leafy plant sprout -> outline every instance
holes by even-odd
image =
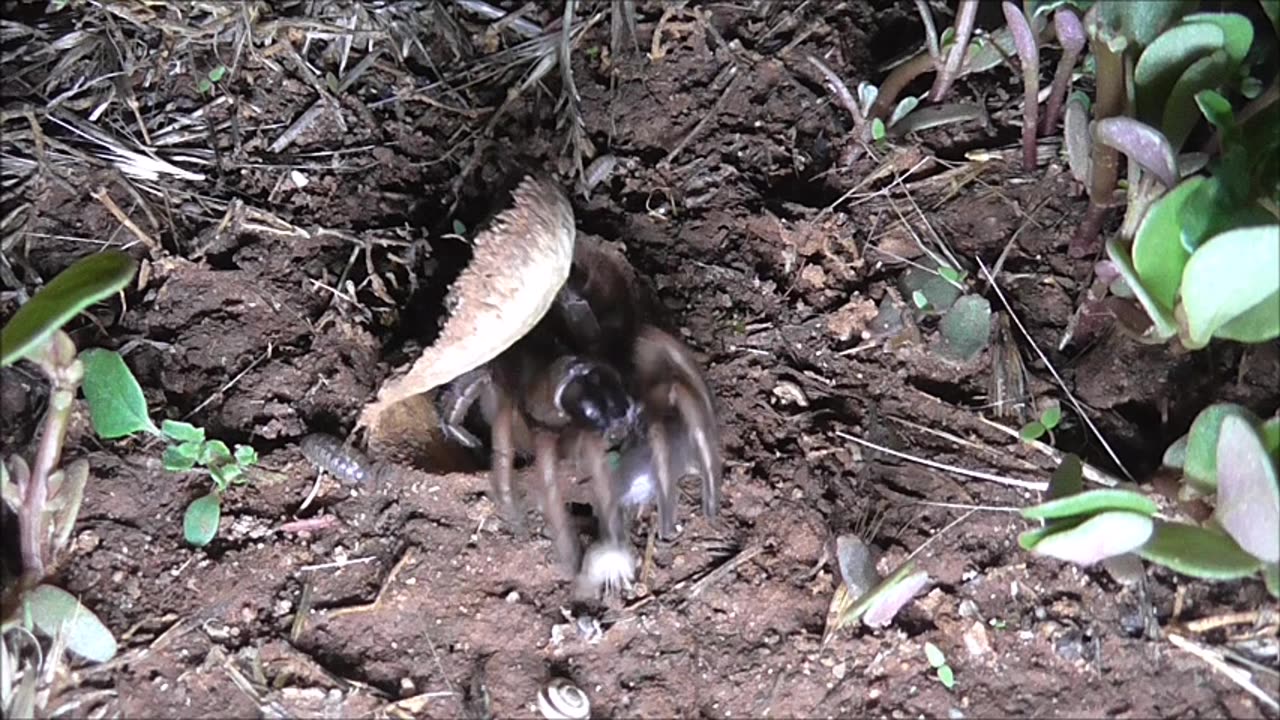
[[[1277,463],[1280,459],[1280,415],[1263,421],[1241,406],[1217,403],[1200,412],[1188,432],[1165,452],[1164,465],[1182,472],[1183,480],[1176,501],[1183,502],[1198,498],[1209,501],[1214,509],[1210,522],[1156,518],[1157,504],[1136,491],[1114,489],[1083,491],[1080,460],[1068,455],[1053,476],[1046,501],[1023,510],[1024,517],[1044,522],[1042,527],[1023,533],[1018,542],[1027,550],[1086,566],[1110,558],[1133,554],[1186,575],[1211,580],[1224,580],[1261,575],[1271,595],[1280,598],[1280,486],[1277,482]]]
[[[83,459],[63,465],[61,456],[75,397],[84,377],[84,365],[76,353],[75,344],[62,327],[84,309],[121,291],[135,275],[136,265],[128,255],[118,251],[106,251],[80,259],[61,272],[20,308],[0,332],[0,367],[25,360],[37,366],[51,382],[50,398],[32,464],[17,454],[0,461],[0,495],[17,517],[23,570],[18,583],[4,599],[0,619],[5,629],[34,626],[52,638],[65,623],[71,623],[66,647],[82,656],[103,662],[116,654],[115,641],[94,614],[64,591],[44,583],[70,539],[89,474],[89,464]]]
[[[224,78],[227,72],[227,68],[223,65],[219,65],[208,72],[206,76],[199,79],[197,83],[197,89],[202,95],[210,92],[214,86]]]
[[[931,667],[935,669],[935,673],[939,681],[949,690],[954,687],[954,672],[947,662],[945,655],[941,649],[931,642],[925,642],[924,649],[926,658]]]
[[[193,546],[205,546],[215,537],[221,514],[221,497],[231,486],[247,484],[249,480],[248,470],[258,462],[258,454],[251,445],[238,445],[233,452],[224,441],[206,439],[205,430],[189,423],[165,419],[158,428],[149,416],[145,398],[140,386],[121,356],[114,351],[94,349],[84,352],[84,390],[95,432],[103,439],[116,439],[144,432],[164,440],[167,444],[162,457],[164,468],[171,472],[185,472],[201,467],[207,470],[215,484],[212,491],[196,499],[189,505],[184,517],[184,537]]]
[[[1043,409],[1038,419],[1028,423],[1021,428],[1019,435],[1024,442],[1029,442],[1039,439],[1047,433],[1051,433],[1059,424],[1062,418],[1061,406],[1057,403],[1052,403]]]

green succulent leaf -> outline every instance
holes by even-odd
[[[1099,22],[1113,34],[1124,38],[1139,49],[1144,48],[1153,43],[1160,34],[1197,6],[1199,0],[1166,0],[1159,2],[1097,2],[1097,6]]]
[[[1173,468],[1181,470],[1185,466],[1188,444],[1188,435],[1183,435],[1167,448],[1162,458],[1162,464],[1166,467]]]
[[[965,295],[954,302],[939,324],[939,330],[944,340],[947,353],[958,360],[967,361],[975,357],[988,345],[992,326],[992,315],[990,303],[983,297],[976,295]]]
[[[1203,176],[1194,176],[1180,183],[1151,205],[1136,232],[1131,250],[1134,269],[1143,287],[1163,310],[1170,311],[1175,307],[1183,271],[1191,255],[1181,243],[1181,230],[1178,220],[1179,210],[1189,197],[1208,181]]]
[[[214,491],[193,501],[188,507],[184,516],[184,537],[189,544],[198,547],[202,547],[208,544],[216,534],[220,520],[221,508],[221,493]]]
[[[1073,454],[1065,454],[1052,475],[1046,495],[1050,499],[1057,499],[1077,495],[1083,491],[1083,468],[1079,457]]]
[[[1273,416],[1262,423],[1259,429],[1266,451],[1276,462],[1280,463],[1280,416]]]
[[[1280,266],[1280,224],[1239,228],[1213,237],[1194,253],[1184,268],[1181,291],[1190,348],[1204,347],[1215,335],[1242,342],[1262,342],[1280,336],[1280,274],[1275,269]]]
[[[202,464],[208,466],[219,466],[233,461],[234,457],[226,443],[216,439],[207,441],[203,446],[199,461]]]
[[[1219,437],[1222,425],[1227,416],[1236,416],[1241,417],[1251,424],[1255,425],[1261,422],[1251,411],[1241,405],[1229,403],[1217,403],[1202,410],[1193,421],[1192,425],[1186,437],[1185,452],[1182,465],[1184,476],[1197,490],[1204,494],[1211,494],[1217,491],[1217,461]]]
[[[1267,563],[1280,562],[1280,487],[1275,466],[1254,424],[1239,415],[1226,415],[1221,425],[1217,447],[1217,471],[1218,483],[1215,514],[1216,521],[1245,551]]]
[[[19,308],[0,333],[0,367],[4,367],[28,356],[54,333],[84,309],[122,290],[134,276],[136,264],[132,258],[120,251],[108,250],[82,258],[62,271]]]
[[[224,465],[216,465],[209,468],[212,476],[217,484],[219,489],[224,491],[232,484],[245,482],[244,471],[241,467],[235,464],[228,464]]]
[[[54,505],[58,506],[50,527],[54,532],[53,547],[55,554],[67,545],[82,503],[84,489],[88,481],[90,465],[87,460],[78,459],[64,466],[65,480],[47,505],[48,510],[54,510]]]
[[[1112,261],[1134,295],[1153,322],[1151,333],[1156,339],[1163,340],[1176,336],[1178,332],[1178,327],[1172,313],[1156,300],[1143,284],[1131,262],[1128,252],[1121,243],[1118,236],[1113,236],[1106,242],[1107,257]]]
[[[1245,551],[1228,535],[1209,529],[1186,524],[1157,521],[1155,529],[1147,543],[1137,550],[1138,554],[1148,561],[1163,565],[1176,572],[1193,577],[1212,580],[1229,580],[1251,576],[1260,569],[1262,562]]]
[[[1188,15],[1183,18],[1183,23],[1191,24],[1200,23],[1211,23],[1218,26],[1224,34],[1225,41],[1224,48],[1233,65],[1237,67],[1244,62],[1253,44],[1254,32],[1252,24],[1248,18],[1238,13],[1210,12],[1202,12]]]
[[[157,434],[161,433],[149,417],[145,398],[139,384],[119,353],[99,348],[92,348],[81,352],[80,359],[84,368],[82,387],[95,431],[102,439],[113,439],[127,436],[142,431]]]
[[[1045,408],[1041,415],[1040,422],[1044,425],[1046,429],[1051,430],[1056,429],[1060,422],[1062,417],[1062,410],[1060,405],[1055,403]]]
[[[1201,58],[1190,65],[1174,85],[1165,103],[1160,127],[1173,149],[1181,148],[1199,120],[1194,96],[1202,90],[1221,87],[1232,77],[1232,62],[1226,51],[1219,50]]]
[[[50,639],[64,633],[68,649],[79,656],[95,662],[105,662],[115,657],[118,647],[114,636],[95,614],[87,608],[74,596],[55,586],[43,584],[31,590],[24,598],[24,603],[36,628]]]
[[[1264,12],[1272,25],[1273,29],[1278,36],[1280,36],[1280,0],[1260,0],[1260,4]]]
[[[1195,100],[1205,118],[1213,125],[1223,131],[1229,137],[1238,133],[1238,127],[1235,121],[1233,108],[1230,103],[1224,96],[1212,89],[1200,91],[1195,96]]]
[[[940,682],[949,690],[953,688],[955,683],[953,669],[948,665],[944,664],[936,669],[936,674]]]
[[[1272,563],[1265,564],[1262,570],[1262,574],[1266,588],[1271,595],[1276,598],[1280,598],[1280,564]]]
[[[1034,544],[1032,552],[1087,567],[1107,558],[1132,552],[1148,541],[1154,528],[1154,522],[1150,515],[1122,510],[1107,510],[1093,515],[1075,527],[1050,534]]]
[[[911,267],[901,276],[900,283],[905,296],[916,297],[917,292],[926,300],[928,308],[937,312],[943,312],[950,308],[961,295],[962,290],[934,270],[916,267]],[[922,308],[927,306],[918,306]]]
[[[205,430],[185,422],[166,419],[161,423],[161,430],[164,435],[171,440],[184,443],[188,442],[203,443],[205,439]]]
[[[1250,201],[1250,175],[1248,169],[1248,150],[1241,145],[1228,147],[1214,167],[1215,175],[1199,185],[1176,212],[1182,247],[1192,254],[1209,238],[1233,229],[1266,225],[1276,219],[1262,207]]]
[[[237,464],[243,468],[251,466],[257,463],[259,459],[256,449],[248,445],[237,445],[234,456]]]
[[[1149,122],[1158,122],[1162,116],[1165,101],[1177,80],[1191,64],[1200,58],[1224,47],[1226,43],[1225,32],[1216,24],[1204,22],[1180,24],[1161,34],[1143,51],[1134,68],[1134,83],[1136,88],[1139,117]]]
[[[1091,172],[1093,139],[1090,129],[1090,119],[1089,115],[1090,101],[1084,93],[1077,91],[1072,93],[1065,105],[1063,119],[1063,141],[1068,163],[1074,178],[1082,184],[1089,184]]]
[[[1107,488],[1087,491],[1053,499],[1035,506],[1022,509],[1021,514],[1028,519],[1050,520],[1082,515],[1089,515],[1105,511],[1125,511],[1147,516],[1154,515],[1158,510],[1156,503],[1143,495],[1129,490]]]
[[[162,458],[163,465],[166,471],[175,472],[184,472],[193,469],[198,459],[202,447],[202,443],[188,442],[169,446],[165,448]]]
[[[1019,534],[1018,541],[1020,546],[1025,550],[1031,551],[1041,541],[1053,534],[1077,527],[1087,520],[1089,516],[1077,516],[1047,521],[1044,526],[1025,531]]]
[[[907,96],[900,101],[895,107],[887,124],[891,128],[917,108],[919,104],[919,98],[912,96]]]
[[[1267,342],[1280,335],[1280,294],[1274,293],[1240,315],[1221,326],[1213,335],[1217,338],[1244,343],[1254,344]]]

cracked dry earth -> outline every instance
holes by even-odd
[[[121,314],[118,300],[92,311],[105,330],[77,322],[78,343],[123,349],[153,408],[206,426],[211,436],[257,446],[265,473],[228,495],[218,539],[201,551],[183,544],[181,516],[188,502],[207,491],[206,478],[162,472],[157,451],[139,442],[98,442],[81,412],[68,440],[68,455],[89,458],[93,468],[70,557],[58,581],[96,611],[122,642],[120,660],[77,671],[78,692],[129,717],[370,716],[456,717],[473,714],[484,693],[495,717],[533,716],[536,691],[552,674],[569,677],[589,694],[595,717],[1040,717],[1265,716],[1263,706],[1195,658],[1143,637],[1147,621],[1167,622],[1180,587],[1184,615],[1205,616],[1266,603],[1260,582],[1202,585],[1153,568],[1143,589],[1022,552],[1015,540],[1025,524],[1016,514],[919,504],[1022,506],[1034,494],[915,465],[839,438],[843,432],[923,458],[1029,480],[1045,480],[1050,461],[984,424],[994,351],[960,364],[939,353],[935,318],[920,318],[916,337],[877,340],[873,319],[881,302],[902,303],[898,282],[925,221],[963,257],[992,264],[1017,232],[1000,287],[1136,477],[1144,477],[1210,397],[1273,409],[1280,358],[1273,347],[1179,355],[1107,332],[1089,347],[1054,350],[1091,269],[1064,252],[1085,197],[1056,156],[1023,174],[1009,123],[927,132],[902,150],[962,161],[965,148],[1000,148],[1006,155],[947,175],[943,164],[888,193],[883,180],[828,208],[877,169],[875,160],[836,166],[849,124],[804,65],[802,52],[822,53],[845,78],[873,72],[886,33],[910,26],[911,2],[842,4],[788,55],[744,9],[709,5],[712,33],[691,26],[667,32],[664,58],[617,57],[615,88],[593,54],[574,55],[587,136],[620,160],[617,171],[588,196],[573,196],[579,234],[623,242],[628,259],[652,285],[682,339],[698,354],[721,413],[726,463],[724,510],[713,523],[696,513],[697,491],[685,493],[678,539],[658,544],[643,593],[604,609],[572,606],[545,536],[519,542],[496,519],[483,473],[417,474],[353,490],[327,479],[304,509],[317,474],[296,447],[307,432],[346,433],[387,374],[435,334],[445,287],[465,261],[466,246],[442,236],[489,213],[493,189],[511,177],[510,156],[552,167],[559,149],[553,101],[533,94],[516,104],[466,183],[456,213],[447,212],[458,162],[438,163],[466,118],[423,103],[368,104],[390,93],[391,78],[375,75],[342,111],[346,129],[320,122],[296,140],[296,153],[351,150],[347,165],[308,164],[302,188],[280,166],[257,159],[276,131],[251,132],[207,189],[284,218],[304,231],[214,233],[221,214],[186,214]],[[822,645],[834,570],[825,552],[832,538],[877,520],[872,538],[891,564],[932,539],[918,558],[933,585],[886,630],[849,629]],[[110,238],[119,225],[95,200],[50,183],[39,196],[27,262],[47,279],[86,249],[48,236]],[[244,96],[250,125],[283,127],[314,102],[309,86],[248,56],[223,91]],[[4,447],[29,442],[43,401],[42,386],[29,371],[4,370]],[[994,107],[1021,91],[1006,67],[960,83],[961,97],[984,97]],[[1057,445],[1106,467],[1106,455],[1069,416]],[[922,650],[927,641],[944,650],[957,681],[950,691],[936,680]],[[1036,396],[1057,396],[1049,372],[1022,343]],[[331,293],[358,244],[371,240],[350,270],[360,304]],[[640,45],[647,49],[660,11],[641,8]],[[584,48],[608,42],[604,25],[587,35]],[[981,445],[963,446],[920,428],[942,430]],[[386,278],[383,299],[368,280],[369,267]],[[288,522],[322,518],[309,532],[291,531]]]

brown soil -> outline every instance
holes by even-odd
[[[999,281],[1014,310],[1136,478],[1149,478],[1164,449],[1212,399],[1238,401],[1266,414],[1278,404],[1276,347],[1217,346],[1196,355],[1138,344],[1109,328],[1088,345],[1056,349],[1093,269],[1064,252],[1086,200],[1055,153],[1031,174],[1021,170],[1016,142],[1018,76],[1006,67],[960,83],[956,99],[987,98],[994,126],[929,131],[842,168],[838,163],[851,124],[803,58],[818,54],[852,86],[919,36],[912,2],[848,3],[779,27],[733,5],[708,5],[705,29],[690,15],[668,23],[661,60],[646,56],[661,9],[641,7],[640,51],[613,58],[614,88],[601,60],[609,19],[591,30],[573,61],[587,137],[620,160],[616,173],[575,205],[580,232],[625,243],[630,262],[650,280],[685,341],[701,356],[721,414],[727,463],[723,516],[709,523],[686,496],[679,539],[658,545],[645,593],[603,610],[574,606],[545,537],[519,542],[496,520],[483,475],[441,475],[350,490],[329,479],[301,512],[317,474],[296,447],[307,432],[345,433],[393,367],[435,334],[445,286],[465,261],[465,245],[441,236],[492,211],[491,192],[525,165],[554,167],[561,142],[553,107],[559,80],[515,103],[453,204],[452,184],[471,154],[457,132],[484,122],[417,99],[379,103],[412,80],[387,59],[341,97],[341,126],[328,114],[278,156],[265,149],[317,96],[288,63],[253,49],[218,90],[236,101],[212,109],[214,125],[240,111],[240,137],[214,137],[219,153],[204,183],[174,181],[187,190],[272,213],[303,231],[214,233],[223,210],[154,205],[162,256],[131,248],[150,267],[126,304],[104,303],[74,325],[78,345],[123,348],[157,415],[188,418],[224,440],[255,444],[269,473],[228,495],[219,537],[203,551],[184,544],[181,519],[186,504],[209,489],[206,476],[164,473],[157,448],[140,441],[99,442],[80,416],[66,450],[93,463],[73,550],[56,582],[82,598],[121,639],[121,659],[77,673],[81,697],[130,717],[256,717],[260,712],[339,716],[394,712],[439,718],[475,713],[484,694],[496,717],[530,716],[540,683],[565,674],[589,693],[597,717],[1275,716],[1201,660],[1147,635],[1144,617],[1160,624],[1257,607],[1268,601],[1259,581],[1201,584],[1153,567],[1139,588],[1021,551],[1015,537],[1029,525],[1012,513],[922,505],[917,501],[1009,507],[1033,503],[1035,494],[902,462],[837,437],[842,431],[926,459],[1031,480],[1045,480],[1051,461],[986,425],[993,350],[962,364],[940,353],[936,317],[919,316],[919,338],[864,347],[861,333],[883,299],[903,304],[897,283],[927,226],[968,262],[994,263],[1016,233]],[[883,514],[873,542],[895,561],[932,539],[918,558],[934,584],[885,631],[854,629],[821,643],[835,580],[825,547]],[[47,279],[88,248],[61,238],[133,239],[84,188],[100,183],[134,218],[146,218],[112,173],[84,168],[76,185],[41,184],[29,222],[23,266]],[[4,452],[29,443],[45,399],[43,383],[23,367],[3,371]],[[1054,445],[1121,474],[1070,409]],[[149,102],[199,105],[187,75],[145,89]],[[1051,375],[1014,328],[1038,400],[1060,397]],[[892,176],[863,184],[884,163],[944,159],[892,188]],[[922,649],[928,641],[943,649],[957,677],[950,691],[935,678]],[[315,39],[307,59],[322,72],[336,69],[336,43]],[[363,248],[349,272],[359,303],[331,292],[357,247]],[[288,532],[284,523],[326,516],[336,522],[309,532]],[[976,449],[918,429],[923,425],[986,446]],[[971,148],[999,151],[986,163],[964,161]],[[996,294],[972,278],[969,285],[1003,311]],[[731,62],[739,67],[729,93],[721,75]],[[386,298],[376,292],[367,269],[384,278]],[[281,38],[302,48],[303,30]]]

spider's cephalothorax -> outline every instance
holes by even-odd
[[[571,526],[565,504],[571,479],[588,476],[600,540],[582,563],[579,581],[610,589],[630,578],[622,572],[628,510],[656,503],[661,535],[667,539],[675,531],[678,481],[691,474],[702,478],[702,505],[705,515],[715,516],[719,506],[721,463],[718,426],[710,393],[689,350],[673,336],[642,320],[644,304],[620,259],[603,252],[578,256],[574,272],[546,319],[528,335],[492,362],[453,381],[441,395],[441,419],[446,435],[465,446],[480,450],[482,442],[463,426],[472,407],[479,404],[490,435],[493,500],[516,527],[521,527],[512,485],[517,451],[532,456],[535,492],[554,539],[560,561],[568,572],[578,572],[581,553],[576,529]],[[592,558],[607,558],[606,570]]]

